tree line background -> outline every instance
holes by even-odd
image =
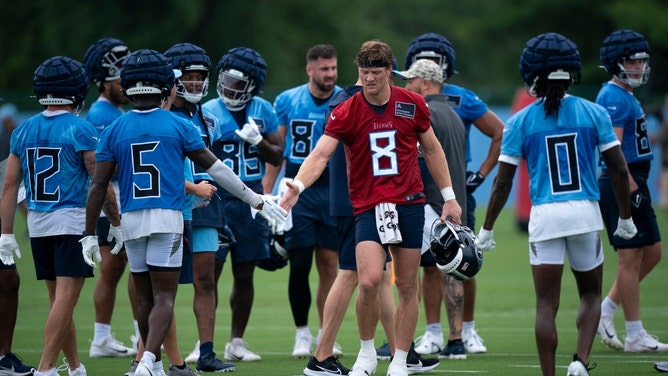
[[[0,96],[15,103],[24,111],[36,111],[41,108],[31,97],[33,70],[49,56],[64,55],[81,61],[88,46],[100,38],[111,36],[122,40],[132,49],[149,48],[162,52],[177,42],[191,42],[206,49],[214,67],[228,49],[240,46],[252,47],[262,54],[269,66],[267,80],[261,96],[272,101],[279,92],[305,82],[305,52],[313,44],[328,43],[337,48],[339,55],[339,85],[345,86],[355,81],[357,72],[352,60],[360,45],[366,40],[379,39],[390,44],[399,61],[400,69],[404,69],[406,48],[412,39],[425,32],[436,32],[445,35],[453,44],[457,53],[456,74],[449,82],[472,89],[490,105],[510,105],[515,88],[522,86],[518,68],[519,56],[527,40],[540,33],[551,31],[562,33],[578,45],[583,61],[581,84],[573,87],[571,92],[593,100],[601,84],[610,77],[599,66],[599,48],[604,37],[616,29],[629,28],[644,34],[650,43],[652,74],[649,83],[635,92],[644,105],[659,105],[668,91],[668,4],[665,0],[471,0],[463,1],[441,0],[309,0],[163,0],[159,2],[146,0],[88,1],[83,0],[29,1],[10,0],[5,2],[0,17]],[[217,74],[212,74],[208,98],[216,97]],[[91,103],[98,95],[92,86],[87,103]]]

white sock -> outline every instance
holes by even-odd
[[[426,327],[426,331],[432,333],[432,334],[441,335],[442,333],[441,325],[440,322],[435,322],[437,323],[432,323],[427,325]]]
[[[615,311],[617,307],[617,304],[608,297],[606,296],[601,305],[601,315],[612,316],[614,316]]]
[[[322,333],[322,328],[319,328],[318,331],[316,338],[316,344],[318,343]]]
[[[100,344],[110,335],[111,335],[111,328],[110,324],[107,324],[95,322],[94,325],[94,334],[93,343]]]
[[[151,364],[155,363],[156,355],[155,355],[149,351],[144,351],[144,352],[141,359],[143,361],[148,361],[150,365]]]
[[[297,328],[296,330],[296,334],[299,335],[311,335],[310,330],[308,327],[303,327],[301,328]]]
[[[394,356],[391,363],[397,366],[404,367],[406,367],[407,354],[408,354],[406,351],[397,349],[396,348]]]
[[[369,340],[361,340],[360,353],[360,355],[362,355],[365,357],[369,357],[372,353],[373,355],[374,359],[376,355],[376,351],[374,343],[374,339],[373,338]]]
[[[165,372],[164,371],[162,360],[160,360],[153,363],[153,371],[157,373],[157,374],[161,374]]]
[[[475,329],[475,321],[463,321],[462,324],[462,331],[473,330]]]
[[[643,329],[642,321],[638,320],[639,321],[627,321],[625,322],[626,328],[626,334],[627,338],[632,339],[636,338],[636,337]]]

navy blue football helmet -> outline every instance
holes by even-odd
[[[160,94],[164,100],[168,97],[173,86],[175,77],[172,67],[168,60],[161,54],[153,50],[147,49],[141,49],[134,52],[126,58],[123,64],[120,77],[121,82],[125,95],[131,99],[135,95]]]
[[[44,106],[53,105],[73,105],[73,112],[78,114],[83,107],[89,87],[88,81],[82,64],[76,60],[63,56],[55,56],[48,59],[38,66],[34,72],[33,83],[33,88],[40,104]]]
[[[430,238],[430,250],[437,263],[437,267],[443,272],[452,276],[458,280],[465,280],[474,277],[482,267],[483,257],[482,251],[475,244],[475,236],[471,230],[466,226],[460,225],[447,221],[443,223],[438,219],[433,223]]]
[[[120,78],[120,72],[123,61],[130,53],[129,48],[120,40],[113,38],[102,38],[89,47],[84,56],[84,66],[89,80],[94,82],[98,87],[103,82],[116,80]]]
[[[417,37],[409,44],[406,55],[405,64],[405,69],[408,70],[413,63],[418,60],[424,58],[433,60],[442,67],[443,71],[444,79],[446,79],[457,73],[455,70],[456,58],[454,47],[448,39],[439,34],[430,32],[421,35]]]
[[[528,86],[533,87],[537,79],[560,80],[573,80],[574,84],[579,81],[581,69],[581,61],[580,54],[575,43],[561,34],[549,32],[537,36],[529,40],[521,53],[519,68],[522,79]]]
[[[267,74],[267,65],[265,61],[259,53],[252,49],[247,47],[237,47],[229,50],[220,60],[217,65],[218,78],[217,91],[220,97],[229,109],[240,109],[251,100],[253,96],[257,95],[263,87]]]
[[[270,248],[270,254],[269,258],[257,261],[256,265],[260,268],[269,271],[274,271],[285,267],[288,263],[288,252],[285,246],[285,236],[276,234],[271,237],[269,244]]]
[[[211,62],[204,49],[191,43],[178,43],[167,50],[164,55],[170,62],[173,68],[181,70],[182,74],[188,71],[197,71],[202,72],[202,81],[185,81],[180,78],[176,81],[177,89],[177,95],[192,103],[197,103],[208,94],[209,78],[209,73],[211,69]]]
[[[600,59],[603,66],[607,71],[621,81],[632,87],[637,87],[643,84],[647,83],[651,70],[649,64],[650,49],[649,44],[643,35],[632,30],[625,29],[615,31],[606,37],[603,41],[600,50]],[[627,70],[624,66],[626,59],[637,60],[642,60],[642,67],[638,70]]]

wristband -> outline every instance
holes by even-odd
[[[305,189],[305,187],[302,181],[295,179],[294,179],[292,183],[297,186],[298,186],[299,191],[300,195]]]
[[[455,200],[456,198],[455,194],[451,186],[450,187],[446,187],[440,190],[442,196],[445,202],[446,201]]]

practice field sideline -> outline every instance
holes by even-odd
[[[540,373],[533,332],[535,302],[528,258],[526,235],[516,229],[513,209],[504,210],[495,228],[496,249],[485,254],[483,267],[478,277],[478,297],[476,305],[476,327],[489,351],[485,354],[469,354],[467,360],[441,360],[441,365],[426,375],[535,375]],[[251,350],[262,356],[262,361],[254,363],[237,363],[237,375],[301,375],[307,359],[291,359],[295,332],[287,296],[288,268],[276,272],[256,271],[255,284],[255,303],[245,338]],[[42,333],[48,309],[48,297],[44,282],[36,280],[22,214],[18,213],[15,229],[23,257],[17,262],[21,278],[19,315],[14,340],[13,351],[21,356],[27,364],[38,365],[43,340]],[[88,352],[93,333],[94,312],[92,297],[94,279],[88,279],[85,285],[75,312],[79,354],[90,375],[123,375],[129,368],[130,359],[123,358],[89,359]],[[664,342],[668,342],[668,260],[663,260],[641,284],[641,313],[645,328]],[[655,361],[668,361],[668,354],[628,354],[608,349],[595,340],[590,361],[598,364],[592,375],[657,375],[652,366]],[[569,268],[564,270],[561,306],[558,317],[559,345],[557,356],[557,374],[564,374],[575,350],[575,319],[578,303],[574,281]],[[192,286],[185,285],[180,288],[176,303],[176,316],[180,348],[184,357],[191,351],[197,339],[196,325],[192,309]],[[214,347],[221,359],[230,333],[230,312],[228,302],[231,280],[230,266],[226,264],[219,288],[219,303]],[[112,325],[116,338],[128,345],[133,329],[127,293],[126,274],[119,289]],[[359,346],[352,303],[337,339],[343,350],[342,364],[351,367]],[[604,293],[608,290],[614,278],[617,260],[613,250],[605,243]],[[663,212],[656,210],[664,241],[664,258],[667,253],[668,224]],[[615,318],[616,327],[621,340],[625,331],[622,312],[619,308]],[[309,322],[313,336],[317,334],[317,313],[313,304]],[[380,360],[376,375],[384,375],[389,362]],[[421,311],[416,337],[424,333],[424,315]],[[376,346],[381,345],[386,338],[379,325]],[[315,291],[317,273],[312,271],[311,290]],[[447,320],[442,309],[442,326],[447,332]],[[484,216],[484,209],[477,212],[478,223]]]

